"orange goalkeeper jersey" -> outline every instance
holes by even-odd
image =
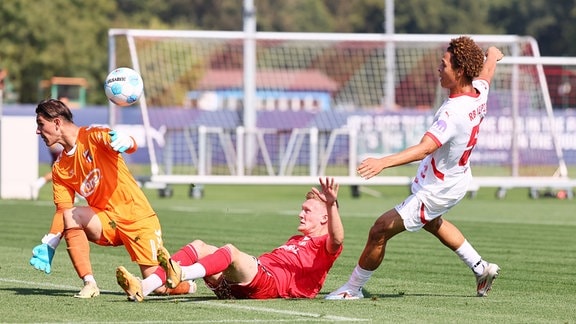
[[[87,200],[87,204],[97,212],[103,210],[107,211],[112,220],[118,223],[129,223],[155,215],[155,213],[144,194],[131,174],[121,154],[113,150],[110,144],[109,128],[102,126],[91,126],[87,127],[80,127],[75,148],[68,152],[63,152],[53,166],[53,186],[54,202],[57,208],[56,218],[61,211],[73,207],[76,192]],[[136,143],[134,147],[126,153],[133,153],[136,149]],[[52,228],[50,232],[56,232],[56,228]]]

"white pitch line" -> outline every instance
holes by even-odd
[[[21,284],[29,285],[37,287],[49,287],[63,289],[78,289],[78,286],[62,285],[50,283],[38,282],[33,282],[20,280],[12,279],[0,278],[0,282],[16,283]],[[100,290],[102,292],[110,293],[116,291]]]
[[[351,322],[363,322],[370,321],[369,319],[355,318],[338,316],[326,315],[315,313],[309,313],[292,311],[259,307],[248,306],[233,304],[220,303],[209,301],[192,301],[191,304],[201,304],[213,307],[230,308],[259,312],[280,314],[301,317],[314,318],[319,320]],[[37,286],[50,287],[64,289],[76,289],[77,286],[62,285],[50,283],[34,282],[14,279],[0,278],[0,282],[14,283],[39,287]],[[230,321],[195,321],[193,323],[226,323]],[[114,291],[102,290],[100,291],[109,293]],[[247,320],[247,322],[258,322],[253,320]],[[284,322],[282,321],[274,320],[271,322]],[[294,319],[287,321],[296,321]],[[235,320],[234,322],[239,322]],[[153,321],[155,323],[159,323],[154,321]]]
[[[315,313],[308,313],[275,309],[266,308],[260,307],[246,306],[234,304],[217,303],[209,301],[199,301],[194,303],[202,304],[217,307],[222,307],[240,309],[252,311],[264,312],[280,314],[295,316],[316,318],[319,319],[324,319],[332,321],[343,321],[350,322],[369,321],[368,319],[356,318],[344,317],[338,316],[326,315]]]

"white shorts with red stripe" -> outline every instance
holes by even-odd
[[[404,225],[407,231],[416,232],[429,222],[436,218],[441,216],[449,211],[453,207],[455,206],[460,199],[449,199],[443,200],[436,197],[432,200],[424,201],[415,194],[412,194],[406,198],[403,202],[394,207],[398,213],[399,213],[403,220]]]

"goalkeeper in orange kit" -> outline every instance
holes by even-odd
[[[73,297],[82,298],[91,298],[99,295],[99,290],[91,267],[89,241],[102,246],[117,246],[124,245],[132,260],[138,264],[144,278],[156,273],[160,278],[165,278],[165,272],[158,264],[156,252],[162,244],[161,228],[158,217],[127,167],[121,153],[134,153],[137,148],[134,138],[104,126],[94,126],[82,127],[75,124],[70,110],[62,101],[50,99],[39,103],[36,109],[37,134],[41,136],[47,146],[59,143],[65,148],[52,167],[53,181],[53,194],[56,210],[49,233],[44,236],[40,245],[34,247],[30,265],[46,273],[51,273],[51,263],[61,238],[65,239],[69,256],[78,275],[84,281],[84,287]],[[156,293],[175,294],[184,294],[195,291],[196,287],[194,282],[185,282],[173,289],[158,289]],[[73,206],[76,193],[85,198],[88,206]]]

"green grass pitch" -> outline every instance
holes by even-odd
[[[445,217],[457,225],[484,258],[501,266],[501,274],[487,298],[475,298],[475,277],[456,256],[425,231],[401,234],[389,242],[385,261],[365,287],[365,299],[357,301],[325,301],[322,297],[346,281],[364,245],[368,229],[379,214],[403,200],[409,188],[391,187],[371,187],[380,197],[363,194],[359,199],[352,198],[349,187],[342,187],[339,200],[346,233],[345,248],[329,275],[321,294],[314,300],[217,300],[201,281],[196,294],[183,297],[154,296],[141,303],[130,303],[115,282],[114,269],[122,264],[135,274],[139,272],[122,247],[104,248],[91,244],[91,260],[102,294],[95,299],[81,300],[72,297],[82,286],[71,265],[64,241],[57,249],[51,275],[45,275],[29,266],[31,250],[48,230],[54,208],[48,186],[42,189],[39,201],[0,200],[0,322],[31,322],[232,323],[332,323],[340,322],[407,323],[576,323],[576,216],[573,200],[529,199],[527,190],[512,189],[504,200],[494,199],[495,189],[482,188],[474,199],[465,199]],[[160,218],[166,247],[172,251],[196,238],[218,245],[230,242],[247,252],[257,255],[278,246],[296,232],[297,215],[308,186],[206,186],[204,199],[189,199],[187,187],[174,187],[175,195],[171,198],[159,198],[155,190],[146,191]]]

